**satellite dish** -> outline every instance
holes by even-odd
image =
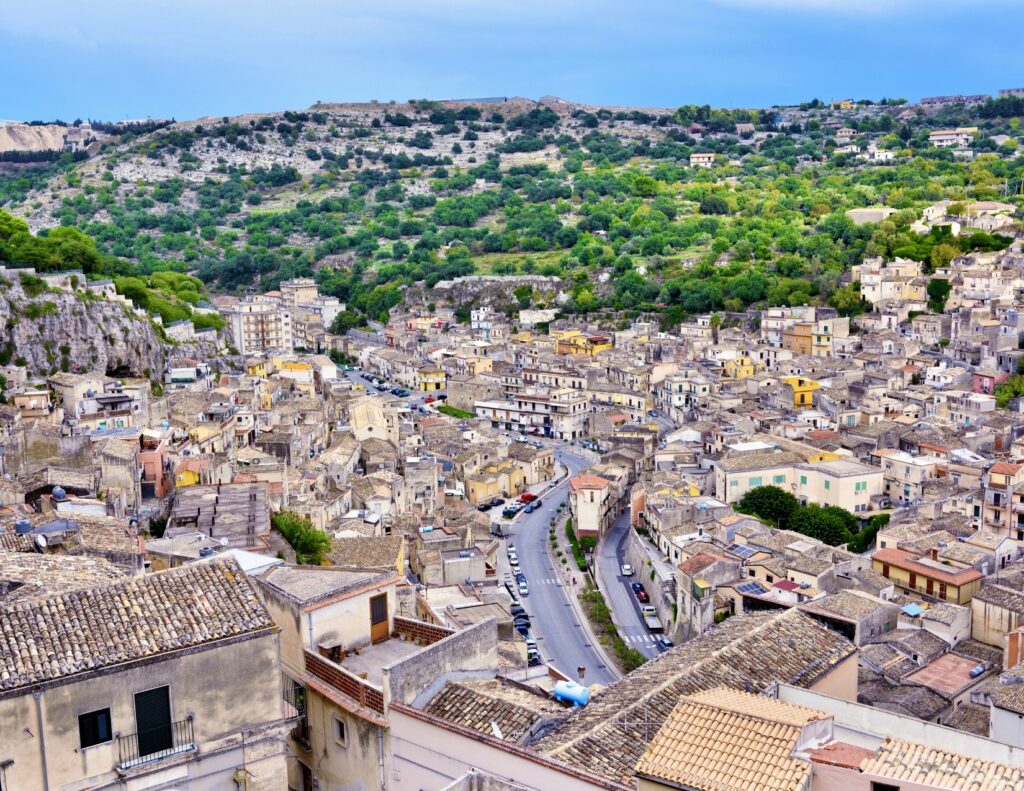
[[[228,547],[229,542],[228,538],[224,537],[223,537],[218,540],[221,547]]]
[[[36,545],[40,550],[44,550],[47,546],[47,540],[45,535],[38,535],[34,537]]]

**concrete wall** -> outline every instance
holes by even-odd
[[[481,734],[469,734],[463,729],[446,728],[392,709],[390,734],[392,774],[389,779],[391,791],[419,791],[443,788],[473,768],[488,773],[504,781],[540,791],[585,791],[605,787],[573,773],[567,766],[562,772],[548,760],[543,761],[531,759],[527,750]]]
[[[383,668],[383,688],[386,707],[392,701],[411,704],[426,691],[438,692],[447,680],[480,677],[480,671],[489,671],[492,675],[498,666],[497,643],[497,619],[490,618],[439,641],[408,657]]]
[[[179,779],[187,778],[187,788],[200,790],[230,787],[230,776],[236,767],[246,765],[249,750],[261,748],[258,741],[242,745],[239,731],[276,722],[282,718],[282,709],[277,637],[276,633],[145,664],[137,663],[127,668],[43,690],[41,700],[49,788],[92,787],[112,781],[118,756],[118,739],[81,749],[78,715],[110,708],[113,736],[136,734],[134,693],[169,685],[172,721],[180,721],[191,715],[199,756],[177,771]],[[0,744],[0,761],[15,760],[6,770],[7,789],[38,789],[43,787],[38,717],[32,693],[0,700],[0,718],[3,734]],[[285,780],[284,740],[270,733],[258,774],[265,779],[249,786],[247,791],[283,789]],[[167,770],[167,762],[153,762],[151,771]],[[230,761],[217,752],[221,748],[231,756]]]
[[[966,732],[849,701],[841,700],[833,696],[823,697],[817,689],[807,690],[789,685],[778,685],[777,699],[834,714],[835,739],[874,750],[884,735],[926,745],[938,749],[1024,768],[1024,749],[1005,744]]]
[[[1002,649],[1005,635],[1020,626],[1020,618],[1018,614],[1004,607],[974,598],[971,602],[972,621],[971,626],[971,637],[980,642]]]
[[[855,702],[857,698],[858,678],[858,655],[855,653],[835,667],[824,677],[809,688],[815,692],[848,701]]]

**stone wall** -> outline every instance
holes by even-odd
[[[497,671],[498,664],[497,647],[497,619],[490,618],[443,639],[418,652],[383,669],[383,685],[386,703],[394,700],[412,705],[425,691],[432,693],[442,687],[447,680],[477,677],[483,672],[492,675]]]

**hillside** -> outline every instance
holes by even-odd
[[[58,225],[79,227],[94,238],[101,253],[127,259],[147,273],[165,268],[193,272],[212,288],[227,291],[274,287],[281,278],[315,273],[323,288],[370,318],[379,318],[402,298],[402,286],[471,274],[535,274],[560,276],[570,285],[564,311],[659,311],[673,319],[685,313],[835,299],[845,271],[867,255],[910,255],[938,263],[962,250],[992,247],[991,240],[917,240],[908,227],[922,208],[940,199],[1003,199],[1024,176],[1024,163],[1017,155],[1022,107],[1001,101],[975,107],[925,108],[887,102],[832,109],[821,104],[754,110],[596,108],[551,99],[541,103],[518,99],[499,103],[323,104],[306,111],[199,119],[109,143],[90,160],[41,173],[10,195],[8,208],[38,231]],[[973,162],[928,143],[932,128],[977,124]],[[878,225],[855,226],[843,213],[850,208],[887,205],[901,211]],[[713,168],[690,167],[691,153],[714,154]],[[538,305],[540,298],[528,289],[509,302]],[[868,152],[883,151],[892,161],[872,163]]]

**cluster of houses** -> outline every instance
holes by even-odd
[[[158,396],[146,382],[85,371],[11,386],[0,412],[0,788],[172,787],[432,789],[893,788],[1020,788],[1024,776],[1024,415],[997,405],[997,388],[1019,370],[1024,322],[1017,310],[1021,253],[1014,248],[967,256],[929,275],[915,261],[864,261],[855,276],[872,311],[850,319],[825,306],[776,307],[748,315],[698,316],[667,332],[644,320],[616,329],[530,310],[518,315],[478,305],[464,324],[448,309],[396,311],[382,330],[330,334],[334,305],[299,280],[233,305],[238,356],[217,372],[207,360],[171,359]],[[623,538],[623,561],[639,571],[674,647],[605,687],[584,688],[574,669],[530,662],[502,573],[508,565],[500,501],[542,494],[567,479],[566,505],[578,537]],[[802,507],[830,507],[870,541],[837,545],[742,511],[747,495],[774,486]],[[287,511],[327,537],[315,562],[274,525]],[[928,277],[950,282],[946,313],[929,313]],[[585,459],[586,468],[570,471],[557,459],[560,448]]]

